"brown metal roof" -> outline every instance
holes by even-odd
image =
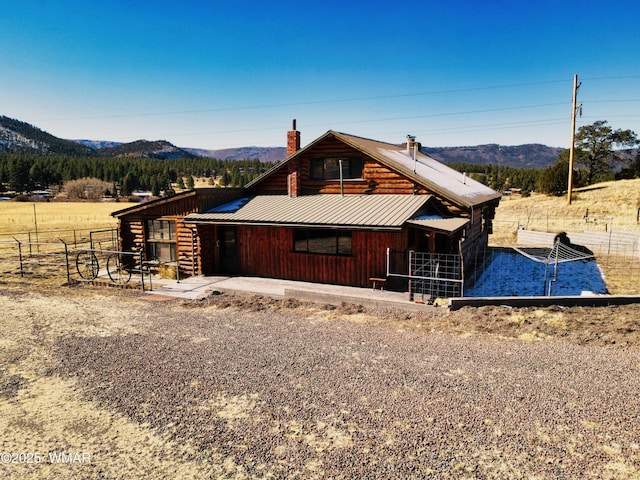
[[[428,229],[451,234],[465,227],[469,223],[469,219],[457,217],[447,218],[421,218],[419,217],[410,219],[407,223]]]
[[[141,203],[138,203],[120,210],[112,212],[111,216],[118,218],[133,213],[146,210],[153,206],[164,205],[164,204],[174,202],[180,199],[197,195],[196,190],[188,190],[169,197],[165,197]]]
[[[193,213],[184,218],[187,223],[212,223],[325,227],[372,228],[398,230],[432,199],[430,195],[336,195],[322,194],[293,197],[282,195],[266,195],[246,198],[217,207],[205,213]]]
[[[354,147],[368,154],[382,163],[404,174],[433,191],[453,202],[463,206],[470,207],[500,198],[501,194],[487,186],[418,151],[414,154],[401,146],[373,140],[337,132],[333,132],[337,138]]]
[[[413,152],[409,152],[402,146],[342,133],[331,130],[296,152],[264,174],[246,185],[247,188],[259,183],[292,159],[312,149],[326,138],[333,137],[375,159],[384,165],[404,175],[442,197],[462,207],[473,207],[499,199],[501,194],[481,183],[418,151],[414,159]]]

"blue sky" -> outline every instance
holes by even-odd
[[[245,146],[283,146],[294,117],[305,145],[330,129],[399,144],[410,133],[427,146],[540,143],[568,148],[570,137],[571,99],[574,73],[582,83],[578,98],[584,109],[577,127],[605,119],[615,128],[640,130],[640,1],[460,1],[456,0],[412,1],[233,1],[167,0],[145,1],[0,0],[0,114],[25,121],[62,138],[126,141],[165,139],[179,146],[217,149]]]

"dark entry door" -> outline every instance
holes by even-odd
[[[228,274],[230,275],[239,273],[239,260],[237,234],[237,228],[233,226],[221,226],[219,229],[219,243],[220,267],[221,273]]]

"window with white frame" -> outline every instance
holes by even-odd
[[[157,260],[161,262],[174,262],[176,259],[176,251],[175,232],[176,230],[175,221],[171,220],[147,220],[146,228],[147,259]]]

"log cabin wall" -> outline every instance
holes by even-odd
[[[216,248],[214,248],[216,241],[216,229],[215,225],[197,225],[196,246],[195,244],[196,254],[199,259],[198,269],[197,274],[204,275],[209,275],[218,273],[217,266]]]
[[[201,254],[200,242],[196,231],[183,222],[183,218],[190,213],[207,211],[215,206],[223,204],[243,196],[245,190],[236,188],[226,189],[199,189],[156,201],[150,204],[132,207],[130,212],[125,211],[118,215],[119,223],[119,247],[121,251],[130,252],[146,251],[146,225],[148,220],[167,220],[175,222],[175,229],[176,255],[181,275],[194,275],[202,273]]]
[[[354,179],[343,179],[344,194],[423,194],[432,193],[412,181],[388,168],[371,158],[363,155],[361,152],[335,139],[328,139],[314,147],[312,151],[302,154],[293,161],[288,163],[273,171],[268,180],[260,183],[249,190],[252,195],[275,194],[289,194],[289,177],[293,169],[297,172],[300,184],[299,195],[326,194],[341,194],[340,180],[330,180],[312,179],[311,174],[311,159],[332,158],[360,158],[363,162],[362,178]]]
[[[240,275],[244,275],[366,287],[371,286],[370,277],[384,277],[386,273],[386,248],[401,250],[406,249],[407,239],[407,231],[399,232],[352,231],[352,254],[347,256],[293,252],[293,228],[258,227],[240,226],[238,230]],[[208,249],[207,245],[203,244],[203,251]]]
[[[181,218],[176,221],[176,256],[181,275],[183,274],[191,276],[199,274],[200,270],[199,261],[197,254],[198,249],[197,240],[197,231],[184,223]]]

